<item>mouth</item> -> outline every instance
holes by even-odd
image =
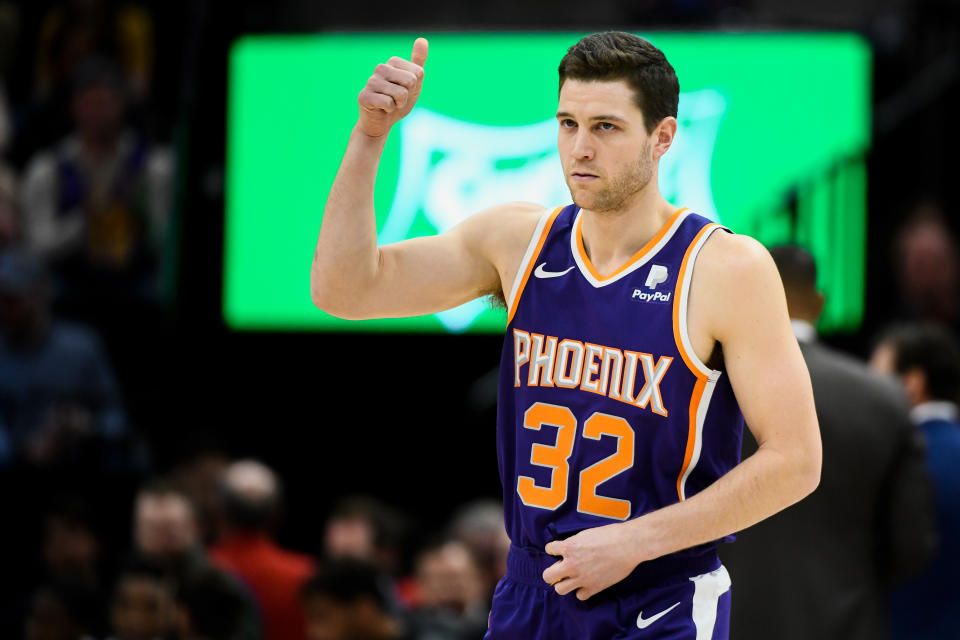
[[[579,171],[575,171],[570,173],[571,179],[575,182],[591,182],[600,179],[598,175],[587,172]]]

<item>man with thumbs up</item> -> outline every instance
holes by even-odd
[[[658,190],[659,162],[677,135],[678,79],[662,52],[644,39],[620,31],[589,35],[570,48],[559,66],[558,149],[574,205],[547,209],[531,203],[508,203],[480,211],[446,233],[377,247],[373,200],[375,175],[389,129],[412,110],[423,86],[429,44],[417,38],[409,61],[395,56],[377,67],[359,96],[360,114],[326,204],[311,272],[312,299],[321,310],[346,319],[421,315],[451,308],[483,295],[499,296],[508,310],[501,364],[497,440],[507,528],[512,542],[507,573],[495,592],[488,639],[656,638],[714,640],[728,638],[730,579],[716,555],[719,542],[806,496],[820,481],[820,440],[808,374],[789,322],[782,284],[768,252],[756,242],[665,200]],[[738,461],[744,417],[759,445],[756,454]]]

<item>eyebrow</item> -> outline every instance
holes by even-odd
[[[595,121],[614,121],[626,123],[625,119],[615,115],[609,114],[604,115],[599,115],[591,117],[590,120]],[[567,112],[561,111],[556,113],[556,118],[564,118],[568,117],[573,118],[574,116]]]

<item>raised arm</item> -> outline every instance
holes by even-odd
[[[716,233],[707,241],[696,263],[688,311],[690,335],[707,335],[722,344],[725,368],[747,424],[758,442],[758,450],[713,484],[688,499],[628,521],[586,530],[565,540],[548,543],[546,553],[563,556],[563,560],[547,569],[542,577],[560,593],[576,592],[582,600],[626,577],[639,563],[729,535],[752,525],[803,498],[819,484],[821,445],[809,374],[790,326],[782,283],[768,251],[748,237]]]
[[[478,213],[444,234],[413,239],[378,248],[377,244],[373,194],[376,174],[389,129],[411,111],[421,91],[428,48],[426,39],[417,38],[409,61],[395,56],[386,63],[378,65],[359,96],[359,117],[326,203],[311,270],[311,294],[314,305],[333,315],[349,319],[421,315],[451,308],[482,295],[500,292],[511,280],[542,207],[514,202]]]

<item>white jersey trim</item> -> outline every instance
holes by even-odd
[[[701,361],[694,350],[688,334],[687,318],[689,291],[699,252],[704,244],[715,231],[726,228],[719,225],[716,225],[706,230],[690,251],[687,266],[676,303],[678,307],[678,314],[679,334],[682,346],[690,361],[697,369],[699,374],[707,377],[712,381],[716,381],[720,376],[722,372],[711,368]]]
[[[697,465],[701,454],[703,437],[702,436],[705,420],[709,407],[717,382],[717,378],[709,378],[705,384],[704,390],[697,408],[694,446],[689,465],[682,475],[679,486],[679,494],[681,500],[686,500],[685,485],[688,478]]]
[[[672,238],[686,217],[692,213],[689,209],[682,210],[670,227],[659,241],[644,255],[631,264],[628,268],[613,276],[600,280],[594,277],[590,270],[581,257],[577,243],[577,239],[582,221],[582,208],[578,210],[572,226],[570,236],[570,245],[571,253],[581,273],[588,282],[596,288],[607,286],[627,276],[654,258],[658,253]]]
[[[545,226],[556,208],[547,208],[540,217],[536,227],[533,232],[525,253],[519,265],[513,285],[510,291],[509,297],[505,300],[507,310],[513,309],[515,300],[518,290],[521,286],[526,272],[531,261],[535,258],[534,254]]]

